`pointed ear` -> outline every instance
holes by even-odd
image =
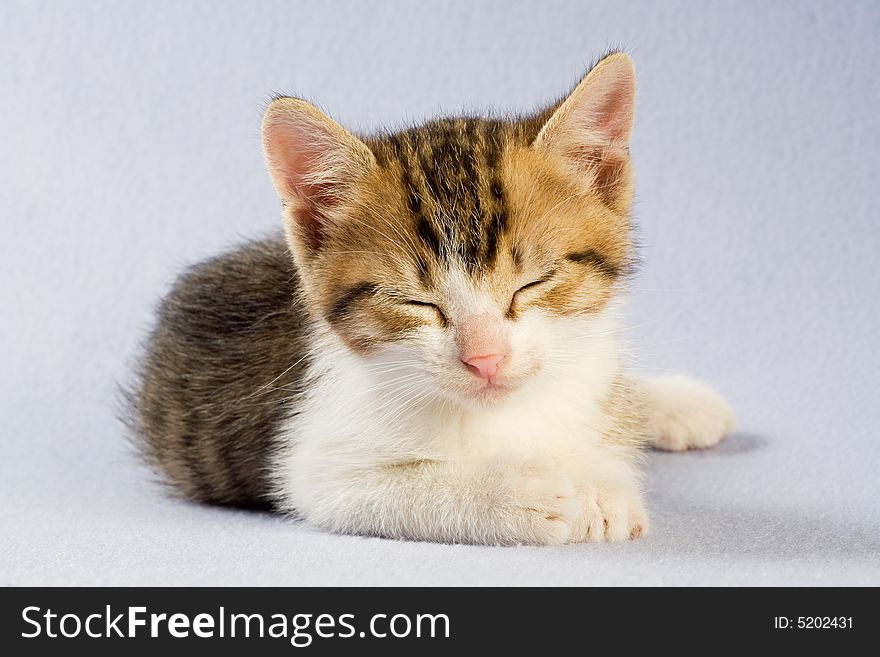
[[[594,66],[574,90],[556,109],[540,130],[533,144],[533,148],[545,150],[563,158],[576,175],[594,185],[607,201],[613,204],[619,201],[628,180],[629,145],[633,124],[636,89],[634,64],[626,54],[617,52],[607,56]]]
[[[286,228],[294,244],[304,246],[310,251],[318,251],[334,224],[334,210],[350,191],[353,185],[375,165],[375,157],[365,144],[307,102],[294,98],[282,97],[274,100],[265,111],[262,127],[262,143],[269,173],[285,208]]]

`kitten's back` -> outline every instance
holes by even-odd
[[[131,396],[133,421],[144,457],[181,496],[200,501],[252,507],[270,507],[266,467],[277,426],[291,411],[305,368],[305,316],[297,298],[299,281],[285,242],[281,236],[245,245],[233,251],[197,265],[182,275],[161,305],[157,324],[150,337],[142,367],[141,387]]]

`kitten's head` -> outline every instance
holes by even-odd
[[[463,403],[495,403],[541,374],[560,372],[588,343],[597,318],[613,297],[630,264],[632,255],[629,216],[632,197],[632,178],[628,148],[632,125],[636,78],[630,58],[617,52],[601,60],[566,98],[538,115],[518,120],[463,118],[437,120],[402,132],[360,140],[303,100],[279,97],[267,108],[262,135],[269,169],[283,203],[286,234],[301,277],[305,298],[314,316],[329,325],[349,351],[357,355],[377,378],[393,378],[402,387],[425,386]]]

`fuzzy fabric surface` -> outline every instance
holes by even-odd
[[[121,3],[12,1],[0,4],[0,182],[3,339],[0,343],[0,584],[507,585],[880,585],[880,394],[878,224],[880,4],[873,2],[562,2],[185,2]],[[331,535],[277,516],[204,507],[170,499],[136,463],[115,412],[115,389],[127,373],[152,320],[152,309],[182,266],[278,226],[278,204],[262,162],[258,136],[261,111],[272,92],[301,94],[356,131],[399,126],[446,110],[526,111],[560,95],[609,45],[624,46],[636,59],[640,89],[633,153],[638,178],[636,212],[644,264],[633,284],[626,335],[638,364],[645,372],[678,371],[694,375],[723,391],[738,413],[740,431],[714,450],[683,454],[650,453],[647,458],[651,535],[622,544],[503,548],[436,545]]]

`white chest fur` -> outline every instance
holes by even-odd
[[[465,408],[430,392],[401,392],[392,386],[384,387],[355,357],[339,349],[323,349],[315,358],[316,376],[296,414],[282,427],[279,452],[274,467],[277,484],[289,494],[302,489],[317,477],[331,477],[364,468],[426,460],[448,461],[481,459],[512,452],[524,457],[549,457],[566,461],[591,454],[607,424],[600,405],[618,371],[619,363],[613,331],[593,339],[561,369],[545,370],[499,405]]]

